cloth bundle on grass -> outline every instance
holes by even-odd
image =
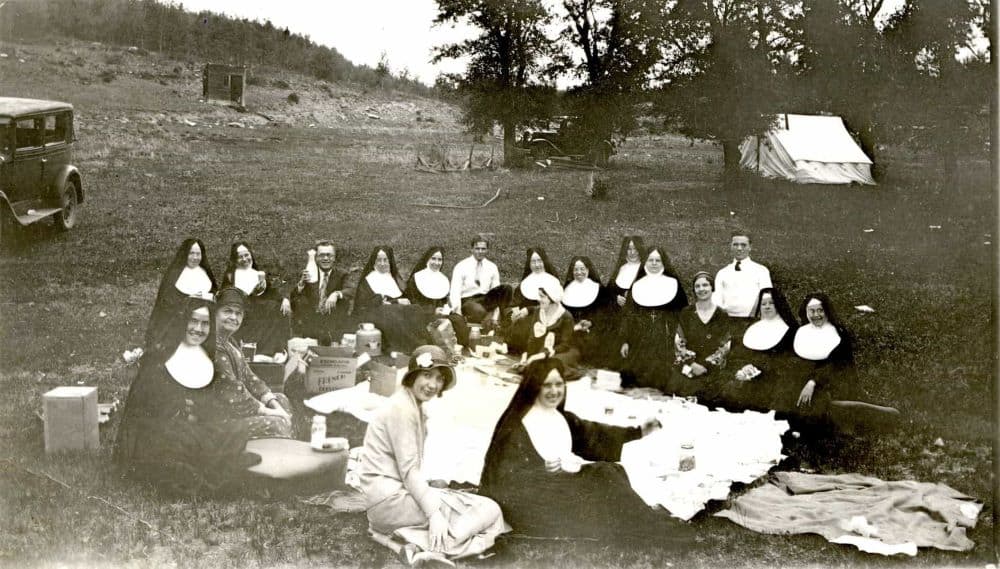
[[[983,505],[945,485],[912,481],[886,481],[857,474],[817,475],[778,471],[768,483],[752,490],[735,500],[730,508],[716,514],[749,529],[763,533],[782,534],[816,533],[835,543],[853,544],[863,551],[888,555],[899,553],[915,555],[918,547],[933,547],[944,550],[968,551],[975,545],[966,535],[966,528],[974,527]]]

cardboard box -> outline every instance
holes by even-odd
[[[97,387],[67,386],[53,389],[43,395],[44,439],[46,453],[70,450],[89,450],[98,449],[100,445]]]
[[[252,371],[262,380],[266,383],[273,392],[282,392],[285,378],[285,365],[276,363],[264,362],[252,362],[249,364]]]
[[[352,387],[356,384],[358,369],[358,359],[354,354],[353,348],[345,347],[330,347],[314,346],[309,348],[309,361],[306,373],[305,386],[308,394],[317,394],[339,389]]]

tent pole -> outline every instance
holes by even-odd
[[[756,138],[756,147],[757,145],[756,154],[756,172],[759,177],[760,173],[760,136],[758,135],[754,138]]]

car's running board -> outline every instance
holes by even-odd
[[[43,209],[29,209],[23,214],[15,214],[14,216],[21,225],[28,225],[49,217],[61,211],[61,208],[47,208]]]

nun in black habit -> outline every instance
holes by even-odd
[[[165,315],[162,325],[156,328],[146,353],[142,357],[138,374],[129,388],[118,429],[113,457],[125,476],[147,481],[168,492],[187,493],[214,490],[237,481],[242,470],[260,460],[260,456],[243,452],[249,436],[249,425],[244,422],[225,422],[216,420],[225,402],[218,401],[211,387],[214,381],[214,360],[216,348],[215,315],[211,301],[187,298],[174,313]]]
[[[217,290],[217,282],[208,261],[206,248],[200,239],[188,238],[183,241],[167,268],[161,280],[145,334],[145,344],[148,350],[156,337],[162,333],[162,329],[177,310],[184,306],[186,299],[190,297],[210,298]]]
[[[798,315],[803,323],[795,333],[792,344],[795,356],[787,391],[779,394],[775,409],[789,417],[792,421],[810,429],[829,428],[844,432],[853,432],[860,427],[882,427],[895,422],[899,415],[898,409],[861,402],[864,395],[859,385],[853,354],[853,336],[839,319],[828,297],[824,293],[818,292],[805,296]]]
[[[237,241],[231,246],[221,288],[232,287],[238,288],[246,294],[245,309],[245,318],[240,328],[233,336],[233,340],[257,343],[256,353],[271,354],[286,349],[291,330],[291,311],[290,294],[291,288],[280,275],[267,273],[258,266],[257,256],[246,241]]]
[[[626,472],[618,462],[623,444],[659,428],[658,420],[650,420],[640,428],[615,427],[586,421],[565,410],[565,383],[562,378],[562,364],[557,358],[534,361],[525,369],[524,378],[497,424],[487,451],[480,483],[480,494],[490,497],[500,505],[506,520],[518,534],[549,537],[582,537],[612,539],[648,539],[657,543],[691,536],[690,530],[681,522],[673,519],[664,511],[651,508],[632,490]]]
[[[574,342],[580,351],[582,360],[587,363],[597,367],[613,367],[618,364],[617,351],[617,327],[614,315],[617,311],[614,298],[614,292],[601,284],[600,276],[588,256],[576,256],[571,259],[566,273],[562,304],[572,315],[576,324]]]
[[[616,305],[620,308],[624,307],[629,289],[636,279],[641,268],[645,254],[645,246],[643,240],[640,236],[624,236],[621,241],[619,253],[608,277],[607,288],[614,292]]]
[[[547,284],[552,283],[559,284],[555,269],[543,248],[539,247],[531,247],[526,250],[526,257],[521,280],[514,290],[512,308],[531,308],[538,305],[538,291]]]
[[[426,250],[411,270],[404,293],[411,303],[422,308],[426,314],[427,322],[431,322],[442,318],[449,319],[460,344],[467,345],[469,330],[466,322],[462,315],[454,313],[449,306],[450,280],[443,270],[444,250],[441,246],[432,246]]]
[[[641,386],[663,389],[668,382],[674,360],[674,339],[680,310],[687,306],[688,300],[679,278],[663,248],[658,246],[648,249],[636,279],[628,293],[620,326],[620,352],[623,359],[621,374],[623,387]]]
[[[412,304],[409,298],[404,295],[403,281],[400,276],[392,247],[378,245],[372,251],[362,273],[362,277],[357,287],[354,300],[353,316],[356,321],[373,323],[383,333],[383,343],[391,349],[406,352],[427,343],[426,325],[429,321],[427,313],[423,306]]]
[[[720,404],[732,411],[746,410],[765,411],[778,408],[782,399],[790,401],[798,396],[790,394],[792,389],[800,389],[802,386],[788,388],[795,381],[788,376],[793,356],[792,343],[799,326],[783,293],[777,287],[766,287],[759,292],[755,307],[751,315],[752,322],[742,334],[733,338],[732,347],[725,371],[726,381],[721,385]]]

